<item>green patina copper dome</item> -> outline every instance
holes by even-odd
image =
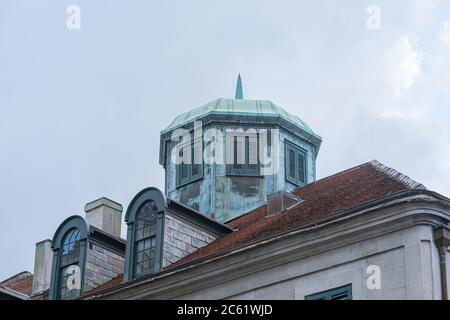
[[[309,135],[320,145],[321,137],[314,132],[305,122],[298,117],[289,113],[282,108],[267,100],[250,100],[244,99],[241,77],[239,73],[236,86],[235,99],[220,98],[212,101],[204,105],[179,115],[172,122],[167,128],[162,131],[162,135],[201,119],[208,116],[225,116],[228,118],[248,117],[262,119],[267,118],[267,120],[272,119],[282,119],[292,125]]]
[[[271,117],[279,117],[300,128],[312,135],[318,138],[320,138],[305,122],[298,117],[289,113],[282,108],[267,100],[255,100],[233,99],[219,98],[192,110],[179,115],[172,122],[162,133],[165,133],[184,126],[194,121],[211,114],[221,115],[240,116]]]

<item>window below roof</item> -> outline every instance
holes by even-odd
[[[134,273],[136,277],[146,273],[155,272],[156,246],[157,213],[158,209],[154,201],[150,200],[143,204],[139,210],[136,219],[135,248],[135,268]]]
[[[59,299],[72,299],[80,295],[81,288],[80,284],[81,278],[79,263],[80,257],[80,232],[78,228],[70,229],[65,236],[63,241],[60,261],[59,270]]]
[[[190,144],[190,146],[179,147],[180,151],[179,155],[181,159],[190,159],[185,163],[183,162],[177,165],[176,164],[177,187],[180,187],[200,179],[203,177],[203,157],[202,150],[201,146],[202,140]],[[196,157],[196,154],[200,154],[201,155]],[[186,155],[183,153],[187,153]]]
[[[305,296],[305,300],[352,300],[352,286],[353,285],[349,284],[344,286],[336,288],[331,289],[314,294]]]
[[[129,206],[125,217],[125,221],[128,226],[125,263],[124,278],[127,281],[157,272],[161,269],[164,234],[164,224],[165,204],[164,197],[160,191],[154,188],[146,188],[140,192],[134,197]]]
[[[260,176],[259,148],[259,134],[253,134],[255,135],[235,136],[231,136],[231,147],[227,148],[227,153],[231,152],[233,153],[227,156],[227,175],[238,176]]]
[[[285,176],[287,181],[297,186],[303,186],[306,182],[306,177],[307,167],[306,160],[307,152],[299,147],[296,146],[291,143],[286,141],[285,144]]]

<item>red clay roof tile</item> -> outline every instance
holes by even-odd
[[[404,175],[375,161],[372,161],[322,179],[295,190],[293,194],[301,198],[302,202],[279,214],[267,217],[267,207],[263,206],[228,223],[229,227],[236,228],[236,231],[218,239],[167,267],[166,270],[174,267],[179,266],[253,242],[266,237],[290,230],[308,223],[314,222],[359,205],[405,190],[417,188],[425,188],[422,184],[418,183]],[[114,287],[123,282],[123,276],[118,277],[85,294],[90,294]]]
[[[250,242],[288,230],[318,220],[331,216],[339,212],[386,196],[403,190],[415,188],[424,188],[424,186],[392,169],[385,166],[375,161],[372,161],[320,180],[297,189],[292,193],[301,198],[302,202],[288,210],[279,214],[271,216],[266,216],[267,208],[263,206],[245,215],[230,222],[229,226],[239,229],[237,231],[222,237],[185,257],[168,267],[169,268],[181,265],[217,253],[238,247]]]

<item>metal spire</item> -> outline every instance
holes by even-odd
[[[240,73],[238,75],[236,88],[235,99],[244,99],[243,96],[243,91],[241,78]]]

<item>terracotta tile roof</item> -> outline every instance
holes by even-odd
[[[345,210],[389,195],[403,190],[426,187],[391,168],[387,167],[376,161],[372,161],[320,180],[297,189],[292,193],[304,200],[290,209],[279,214],[271,216],[266,216],[267,208],[263,206],[239,218],[229,222],[229,226],[239,229],[237,231],[220,238],[204,247],[185,257],[168,267],[170,268],[184,264],[224,251],[236,248],[264,237],[271,236],[290,229],[331,216]]]
[[[267,210],[265,205],[251,212],[228,223],[229,227],[236,228],[236,231],[220,238],[165,268],[166,270],[179,266],[216,254],[240,247],[263,238],[300,227],[305,224],[317,221],[326,218],[343,211],[398,192],[410,189],[426,189],[423,185],[396,171],[374,160],[309,184],[292,192],[303,201],[282,213],[271,216],[266,216]],[[122,275],[88,292],[82,296],[90,295],[116,286],[123,282]]]
[[[82,294],[81,294],[80,298],[82,298],[85,296],[93,294],[110,288],[117,286],[123,282],[123,274],[120,275],[112,279],[98,287],[86,292]]]
[[[27,272],[22,272],[0,283],[0,285],[8,288],[17,292],[24,294],[31,297],[32,289],[33,275]]]

